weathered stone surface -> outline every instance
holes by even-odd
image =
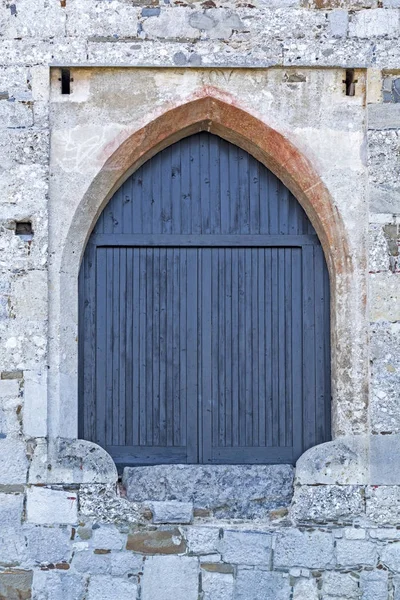
[[[371,566],[375,566],[377,562],[377,550],[376,545],[369,541],[357,540],[348,540],[338,539],[336,545],[337,562],[341,566],[348,567],[352,567],[360,565]]]
[[[327,571],[323,574],[322,583],[322,588],[323,594],[329,597],[358,598],[359,596],[359,578],[351,573],[344,573],[331,571]]]
[[[139,573],[143,568],[143,557],[135,554],[131,552],[117,552],[113,551],[111,554],[111,575],[118,577],[123,577],[135,575]]]
[[[17,570],[0,572],[0,598],[6,600],[28,600],[31,598],[32,580],[32,571]]]
[[[286,531],[282,531],[277,534],[274,556],[274,565],[278,567],[288,567],[297,566],[318,569],[326,568],[334,564],[334,543],[331,534],[327,532],[317,531],[309,532],[290,529]]]
[[[290,511],[290,515],[295,521],[304,522],[315,522],[326,523],[332,521],[349,521],[365,513],[364,498],[364,488],[360,486],[351,486],[323,485],[321,486],[301,486],[295,489],[294,499]]]
[[[388,597],[388,572],[384,570],[377,570],[373,571],[363,571],[360,576],[360,588],[362,592],[362,600],[386,600]]]
[[[25,538],[27,550],[31,559],[35,563],[59,563],[70,560],[72,550],[70,542],[71,532],[70,528],[34,526],[25,525],[23,528],[23,534]]]
[[[77,507],[78,501],[76,493],[51,489],[42,487],[33,487],[27,489],[27,521],[31,523],[40,524],[75,524],[77,521]]]
[[[191,503],[176,501],[166,501],[164,502],[151,502],[149,505],[153,515],[152,519],[154,523],[178,523],[187,524],[191,522],[193,518],[193,504]]]
[[[175,528],[160,528],[156,530],[142,530],[129,534],[126,547],[129,550],[143,554],[183,554],[186,550],[186,542],[179,529]]]
[[[354,14],[353,14],[349,24],[349,37],[367,38],[371,38],[383,36],[386,37],[396,37],[399,32],[399,16],[397,10],[376,10],[372,11],[368,10],[362,10]]]
[[[400,104],[370,104],[368,111],[368,128],[381,130],[384,129],[400,129]]]
[[[386,524],[396,525],[399,521],[400,515],[400,488],[397,486],[372,486],[366,488],[366,514],[373,522],[381,525]]]
[[[159,557],[153,556],[146,559],[143,578],[142,595],[142,600],[198,600],[198,562],[196,558],[171,556],[167,557]]]
[[[319,596],[318,592],[317,581],[314,579],[309,579],[301,578],[295,582],[293,589],[293,600],[319,600]]]
[[[328,485],[350,485],[355,484],[362,485],[368,483],[368,452],[369,440],[364,436],[340,437],[333,441],[319,445],[305,452],[296,463],[296,483],[303,485],[323,484]]]
[[[114,578],[104,575],[95,575],[89,579],[88,593],[87,600],[110,600],[110,598],[118,598],[118,600],[131,600],[136,597],[137,591],[137,586],[135,582],[131,580]]]
[[[96,575],[105,575],[111,572],[111,553],[103,554],[98,554],[92,550],[82,550],[84,551],[75,552],[71,565],[74,570],[81,574],[90,573]]]
[[[391,570],[398,573],[400,572],[400,542],[393,542],[383,547],[380,554],[380,558],[381,562]]]
[[[185,532],[188,544],[188,549],[191,554],[211,554],[216,552],[219,546],[220,534],[218,527],[196,527],[187,528]]]
[[[381,435],[371,436],[370,447],[370,482],[372,486],[381,485],[400,485],[400,466],[397,457],[400,450],[400,434],[379,436]]]
[[[127,495],[130,500],[138,502],[155,501],[172,501],[193,502],[194,508],[207,508],[214,511],[215,516],[222,517],[232,516],[244,518],[266,515],[268,510],[288,505],[292,494],[293,468],[288,465],[261,466],[255,465],[215,465],[211,466],[201,465],[160,465],[152,467],[125,468],[123,478],[123,483],[127,490]]]
[[[204,600],[233,600],[234,582],[233,574],[215,573],[202,570],[201,581],[201,587],[203,594]]]
[[[287,600],[289,597],[290,587],[287,574],[283,573],[275,573],[256,569],[254,570],[239,568],[238,570],[234,600],[259,600],[262,598],[278,600]]]
[[[0,493],[0,520],[1,526],[17,526],[21,523],[23,511],[24,498],[24,494]]]
[[[34,572],[32,589],[34,600],[83,600],[87,587],[87,581],[88,577],[56,570]]]
[[[127,501],[127,498],[122,497],[114,484],[91,484],[80,486],[79,496],[80,514],[83,518],[88,518],[105,523],[134,523],[140,520],[140,513],[139,508],[135,503]]]
[[[20,484],[26,482],[28,466],[28,462],[26,454],[26,445],[20,438],[7,437],[0,440],[0,453],[1,459],[0,480],[0,484],[5,485]]]
[[[400,309],[399,274],[387,273],[370,274],[370,315],[371,321],[383,321],[396,322],[400,321]]]
[[[94,549],[99,549],[120,550],[125,547],[127,538],[126,534],[122,533],[113,525],[105,525],[101,524],[101,525],[93,529],[89,544]]]
[[[400,408],[398,400],[398,392],[400,384],[400,323],[372,323],[370,336],[371,342],[371,390],[370,411],[371,425],[373,433],[400,433]],[[380,461],[382,467],[387,473],[386,462]],[[379,478],[379,465],[378,469],[374,469],[375,475]],[[388,456],[388,462],[393,464],[392,457]],[[392,443],[388,440],[388,449]],[[393,473],[397,474],[399,470],[395,469]],[[392,476],[388,482],[393,481]],[[381,436],[373,436],[378,438]]]
[[[268,533],[262,532],[240,531],[224,530],[223,536],[217,548],[221,553],[224,562],[245,565],[257,565],[267,567],[269,566],[271,556],[272,536]]]

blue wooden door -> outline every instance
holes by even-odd
[[[200,133],[179,141],[150,159],[123,184],[104,209],[90,237],[82,263],[79,282],[79,411],[79,435],[106,448],[118,465],[168,463],[293,463],[307,448],[330,439],[330,364],[329,281],[324,256],[317,235],[297,200],[271,172],[243,150],[209,133]]]

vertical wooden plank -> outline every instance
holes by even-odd
[[[304,246],[302,254],[302,276],[303,288],[302,292],[303,302],[303,421],[304,431],[303,435],[304,449],[311,447],[315,442],[315,373],[316,369],[315,358],[315,326],[314,289],[315,281],[314,258],[314,246]]]
[[[180,420],[180,442],[182,446],[187,446],[187,426],[188,412],[187,408],[188,396],[188,308],[188,281],[187,265],[188,260],[186,247],[179,250],[179,300],[180,304],[179,317],[179,393],[178,397]],[[192,306],[189,306],[189,310],[192,310]]]
[[[286,248],[281,250],[284,257],[284,313],[285,329],[284,333],[285,341],[285,356],[284,358],[285,366],[283,374],[285,382],[285,392],[283,409],[285,417],[285,440],[286,446],[292,446],[293,442],[292,430],[293,424],[293,404],[291,380],[293,376],[292,355],[293,351],[292,342],[292,323],[293,319],[292,292],[292,267],[293,257],[291,248]]]
[[[324,356],[325,360],[324,364],[325,376],[325,392],[324,396],[325,408],[325,440],[331,440],[331,412],[332,408],[331,403],[331,355],[330,322],[330,288],[329,273],[324,258],[324,264],[323,268],[324,274],[323,278],[324,292],[324,327],[323,331],[324,345]]]
[[[258,341],[258,355],[257,359],[258,369],[259,391],[259,407],[258,414],[255,414],[255,418],[258,422],[258,444],[263,447],[266,446],[266,410],[268,403],[268,398],[269,390],[267,387],[267,369],[270,366],[266,364],[267,345],[266,336],[267,317],[266,310],[266,257],[265,255],[266,251],[263,247],[256,250],[258,261],[258,268],[257,279],[259,299],[257,314],[258,332],[259,330]]]
[[[120,299],[119,295],[120,289],[120,248],[114,248],[109,250],[112,254],[110,280],[112,300],[112,308],[109,317],[111,321],[112,333],[111,343],[112,365],[111,375],[112,387],[111,396],[108,401],[108,423],[110,427],[110,445],[118,445],[119,423],[119,403],[118,399],[119,395],[120,377],[120,351],[119,347],[120,343]]]
[[[200,234],[202,231],[201,194],[200,154],[200,148],[199,139],[192,135],[188,140],[190,156],[190,171],[191,201],[191,233],[196,234]]]
[[[161,445],[160,422],[160,349],[161,343],[160,322],[160,310],[162,298],[161,297],[161,273],[160,248],[154,248],[153,284],[153,319],[152,323],[153,345],[153,350],[151,371],[153,380],[153,442],[155,446]]]
[[[206,463],[210,461],[212,444],[211,435],[211,410],[212,390],[211,381],[212,370],[211,359],[212,353],[211,334],[212,322],[211,318],[212,310],[212,285],[211,280],[212,276],[211,249],[204,248],[198,251],[201,253],[201,315],[200,319],[201,327],[201,353],[200,362],[201,392],[200,396],[202,429],[201,434],[202,445],[199,449],[201,462]]]
[[[231,447],[234,443],[235,437],[233,431],[234,424],[233,417],[233,388],[234,384],[232,367],[234,347],[234,336],[233,311],[235,301],[233,297],[234,290],[233,261],[233,252],[231,248],[224,249],[225,272],[224,287],[225,305],[225,333],[224,356],[225,386],[225,445]]]
[[[200,143],[200,162],[199,166],[200,182],[201,213],[201,233],[206,234],[211,234],[211,217],[210,194],[210,165],[209,142],[209,137],[203,133],[199,135]]]
[[[249,181],[249,154],[239,148],[238,153],[238,169],[239,217],[238,230],[243,234],[250,234],[250,204]]]
[[[147,272],[146,265],[146,248],[139,248],[139,309],[140,313],[139,330],[139,419],[139,441],[140,445],[146,445],[147,437],[147,429],[146,425],[147,411],[147,384],[146,361],[147,322],[146,313],[147,312],[146,303]]]
[[[179,233],[182,231],[181,222],[181,142],[178,142],[170,147],[171,157],[171,231],[174,233]]]
[[[180,180],[181,188],[181,196],[180,201],[181,209],[181,234],[190,234],[192,230],[191,216],[193,199],[192,198],[190,171],[190,166],[191,158],[189,141],[184,144],[185,145],[180,146],[181,176]]]
[[[154,392],[153,361],[153,353],[154,355],[152,330],[154,326],[153,294],[154,286],[154,252],[153,248],[147,248],[145,251],[145,259],[146,277],[144,293],[146,297],[145,304],[146,308],[143,317],[145,324],[145,351],[144,355],[145,363],[145,373],[146,381],[145,392],[146,414],[146,445],[154,445],[153,436]]]
[[[102,446],[106,446],[106,414],[107,392],[107,286],[107,250],[103,248],[98,248],[97,253],[96,318],[96,362],[95,366],[96,378],[96,437],[94,441]]]
[[[173,366],[172,362],[173,358],[173,340],[172,336],[173,328],[173,256],[174,248],[166,248],[166,262],[167,266],[166,275],[166,322],[165,320],[166,328],[166,415],[167,437],[167,446],[173,447],[174,414],[173,391]]]
[[[291,265],[292,291],[291,305],[292,303],[292,321],[291,328],[292,332],[291,341],[291,361],[292,365],[291,384],[291,391],[293,406],[293,415],[292,419],[293,427],[293,443],[294,461],[302,454],[304,446],[303,437],[303,366],[304,362],[303,355],[303,296],[302,292],[303,286],[302,265],[303,261],[301,248],[295,248],[291,250],[292,258]]]
[[[265,378],[266,400],[266,446],[273,446],[273,426],[274,422],[273,405],[273,396],[274,392],[273,383],[273,375],[275,368],[275,357],[274,355],[275,349],[274,345],[275,337],[273,337],[274,319],[273,311],[273,256],[274,248],[266,248],[265,251],[265,347]]]
[[[226,251],[223,247],[215,251],[218,252],[218,286],[217,290],[218,306],[218,331],[214,334],[217,338],[217,343],[218,361],[213,356],[213,361],[217,366],[218,396],[217,400],[218,406],[213,410],[218,413],[218,418],[213,426],[217,430],[217,434],[213,442],[215,446],[225,447],[227,445],[226,434],[226,424],[228,419],[227,400],[227,394],[228,390],[227,385],[226,369],[227,349],[227,325],[226,302],[226,296],[231,292],[226,287],[226,268],[227,270]]]
[[[210,329],[211,340],[210,342],[211,348],[210,359],[209,359],[211,371],[211,389],[209,407],[209,428],[210,426],[209,442],[212,447],[218,447],[218,442],[220,427],[220,370],[222,366],[220,359],[221,352],[219,345],[220,317],[221,304],[219,293],[219,276],[220,272],[219,255],[219,248],[210,250],[211,256],[210,276],[211,282],[211,313],[210,318],[211,322]],[[211,455],[211,447],[210,449],[210,457]]]
[[[240,442],[239,433],[240,424],[239,405],[239,381],[240,383],[239,366],[240,349],[239,342],[239,312],[240,308],[239,299],[239,250],[235,248],[231,250],[232,268],[232,279],[231,283],[232,287],[231,327],[231,342],[232,346],[231,357],[231,367],[232,387],[231,391],[232,401],[232,446],[239,446]]]
[[[160,299],[159,322],[159,330],[160,334],[159,343],[159,386],[160,420],[159,424],[160,432],[160,446],[167,446],[167,408],[166,385],[167,372],[166,368],[167,354],[167,257],[166,248],[160,249]]]
[[[246,399],[247,348],[246,329],[246,291],[245,287],[246,275],[246,265],[245,261],[246,251],[244,248],[236,249],[238,256],[238,351],[237,362],[233,364],[233,368],[238,371],[238,388],[237,392],[239,432],[239,446],[246,446],[246,411],[247,413]]]
[[[287,446],[286,433],[286,364],[285,360],[286,356],[286,351],[285,347],[286,339],[285,331],[286,327],[285,300],[285,249],[280,247],[277,251],[278,271],[277,270],[278,279],[278,304],[277,308],[278,322],[278,387],[277,391],[278,397],[278,446]]]
[[[248,251],[251,255],[251,277],[250,281],[251,289],[249,301],[251,308],[251,350],[250,371],[249,376],[251,379],[251,399],[252,407],[251,418],[252,436],[252,446],[259,447],[259,416],[260,396],[259,381],[260,383],[259,364],[259,323],[260,289],[258,279],[258,267],[259,249],[254,248]],[[261,398],[261,403],[265,400]]]
[[[127,254],[127,248],[119,248],[119,255],[119,312],[118,334],[119,341],[118,348],[119,382],[118,394],[115,401],[118,405],[117,437],[116,435],[117,444],[122,446],[126,444],[126,437],[125,433],[126,429],[126,385],[127,381],[126,374],[126,370],[127,366],[132,359],[129,353],[129,348],[127,344],[127,331],[126,327],[127,323]]]
[[[210,233],[217,234],[221,232],[221,199],[220,176],[220,144],[222,140],[218,139],[210,138],[209,149],[209,167],[210,165],[209,180],[210,214]]]
[[[134,345],[134,312],[133,293],[134,279],[133,256],[134,248],[127,248],[126,251],[126,358],[125,375],[126,379],[125,412],[125,429],[126,435],[125,442],[128,446],[134,444],[133,437],[133,405],[135,401],[134,392],[135,369],[136,365],[134,359],[133,349]]]
[[[156,234],[161,233],[161,201],[163,193],[163,179],[162,166],[163,154],[159,153],[152,158],[151,166],[151,170],[149,174],[146,173],[145,177],[151,179],[152,191],[151,204],[152,202],[152,214],[151,233]]]
[[[250,212],[250,219],[249,230],[251,234],[260,234],[260,184],[259,167],[260,165],[257,160],[250,156],[248,164],[249,168],[249,190]]]
[[[106,251],[106,361],[105,365],[106,371],[106,399],[105,428],[106,436],[105,441],[107,445],[112,445],[113,439],[113,414],[114,368],[114,326],[113,322],[114,314],[114,307],[113,303],[114,295],[113,291],[114,285],[114,248],[108,248]]]
[[[199,250],[190,248],[186,250],[187,258],[187,396],[187,404],[186,408],[187,412],[187,457],[188,463],[199,463],[198,435],[199,436],[198,426],[199,422],[198,413],[198,405],[197,401],[199,394],[198,367],[198,276],[199,260],[198,258]]]
[[[244,248],[244,280],[245,288],[244,292],[245,314],[244,316],[245,320],[245,346],[244,350],[245,356],[245,395],[244,399],[245,405],[245,445],[249,447],[254,445],[253,438],[253,409],[254,401],[253,378],[254,365],[253,354],[253,339],[252,316],[252,305],[256,298],[256,294],[253,298],[253,292],[252,281],[253,277],[252,268],[252,249]]]
[[[229,146],[227,142],[221,140],[220,145],[220,174],[219,172],[220,180],[221,214],[221,233],[230,233],[230,206],[231,202],[230,193],[230,180],[229,175],[230,171],[229,162]]]
[[[182,309],[181,304],[180,269],[181,256],[182,250],[178,248],[172,250],[172,257],[173,281],[172,288],[173,292],[172,301],[172,321],[171,325],[172,333],[172,387],[173,395],[172,399],[173,407],[173,446],[181,446],[181,436],[180,394],[185,392],[180,390],[180,370],[181,366],[180,361],[180,314]]]
[[[140,373],[141,367],[140,344],[140,323],[141,319],[140,306],[140,249],[136,247],[133,251],[133,261],[132,265],[133,269],[133,303],[133,382],[132,401],[133,405],[132,410],[133,417],[132,422],[132,431],[133,445],[140,445]]]
[[[325,413],[326,409],[325,402],[325,392],[326,388],[325,379],[326,375],[325,344],[324,340],[325,318],[325,310],[324,261],[323,251],[321,246],[314,246],[314,267],[315,271],[314,282],[314,304],[315,326],[315,385],[315,422],[316,426],[315,437],[315,443],[317,444],[326,439],[326,433],[325,428],[326,420]]]
[[[160,218],[161,222],[160,231],[162,233],[171,233],[172,229],[172,204],[171,193],[172,175],[171,152],[171,146],[163,151],[163,159],[161,164],[162,180],[162,191],[160,211]]]

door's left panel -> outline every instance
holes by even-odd
[[[118,466],[137,464],[197,462],[197,363],[197,250],[181,248],[98,247],[94,246],[86,253],[80,279],[80,317],[83,325],[84,339],[80,341],[80,435],[101,445],[112,455]]]

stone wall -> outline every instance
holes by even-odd
[[[399,229],[400,225],[400,2],[396,0],[265,0],[256,2],[157,0],[5,0],[0,4],[0,530],[0,599],[99,600],[106,598],[153,600],[240,600],[279,599],[314,600],[348,598],[395,600],[400,599],[400,540],[398,529],[400,490],[399,445],[400,425],[400,307]],[[200,97],[211,97],[248,115],[289,141],[312,169],[331,211],[342,225],[344,275],[334,265],[340,250],[325,241],[337,303],[333,308],[333,382],[334,442],[307,452],[297,466],[293,500],[262,513],[234,519],[215,514],[191,514],[191,501],[168,507],[125,499],[110,458],[92,444],[76,441],[76,271],[92,222],[123,173],[104,169],[119,148],[146,125],[174,107]],[[61,95],[59,66],[72,67],[71,95]]]

